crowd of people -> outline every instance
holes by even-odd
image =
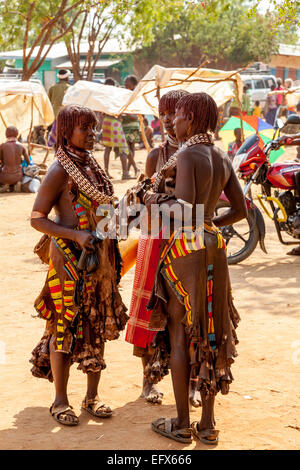
[[[293,87],[293,79],[287,78],[284,82],[284,86],[282,85],[282,81],[279,76],[277,79],[277,88],[275,85],[271,85],[270,92],[267,96],[263,109],[259,100],[251,101],[249,87],[245,85],[243,88],[242,111],[242,115],[247,116],[247,115],[254,116],[263,119],[272,126],[274,126],[276,117],[284,116],[287,117],[291,114],[300,114],[300,102],[295,105],[297,106],[289,106],[284,92]],[[242,144],[241,128],[234,129],[235,141],[230,142],[227,151],[229,156],[232,160]],[[238,115],[237,100],[232,100],[230,107],[230,115]],[[297,159],[300,154],[299,149],[297,149]],[[271,93],[275,91],[281,92],[283,93]],[[219,127],[225,122],[223,120]]]

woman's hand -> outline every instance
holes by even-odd
[[[89,251],[94,251],[95,248],[93,243],[94,243],[95,238],[90,232],[86,231],[74,231],[76,232],[75,236],[74,241],[79,244],[81,248],[86,250]]]

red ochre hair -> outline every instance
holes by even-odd
[[[95,113],[89,108],[78,105],[70,105],[61,109],[57,117],[57,142],[56,146],[57,150],[60,146],[64,147],[73,134],[74,127],[78,125],[93,124],[96,126],[98,122]]]
[[[176,105],[176,109],[182,109],[185,116],[187,116],[189,112],[192,112],[194,116],[192,124],[197,132],[198,133],[205,133],[209,131],[215,132],[217,124],[218,118],[218,109],[216,103],[212,97],[204,92],[199,93],[192,93],[187,95],[183,97],[178,101]]]
[[[172,112],[176,113],[175,112],[176,105],[179,100],[185,96],[189,95],[190,93],[184,90],[171,90],[162,96],[159,102],[159,114],[161,114],[166,111]]]

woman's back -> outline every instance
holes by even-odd
[[[183,153],[178,155],[177,166],[177,174],[176,197],[184,200],[194,205],[199,204],[204,204],[204,215],[206,223],[210,222],[213,216],[216,205],[222,192],[226,186],[233,170],[232,165],[226,154],[217,147],[213,145],[209,145],[198,144],[184,151]],[[186,184],[187,178],[190,182],[189,186]]]

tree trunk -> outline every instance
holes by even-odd
[[[26,66],[25,69],[23,67],[22,74],[22,81],[29,81],[30,77],[31,79],[32,74],[28,69]]]

